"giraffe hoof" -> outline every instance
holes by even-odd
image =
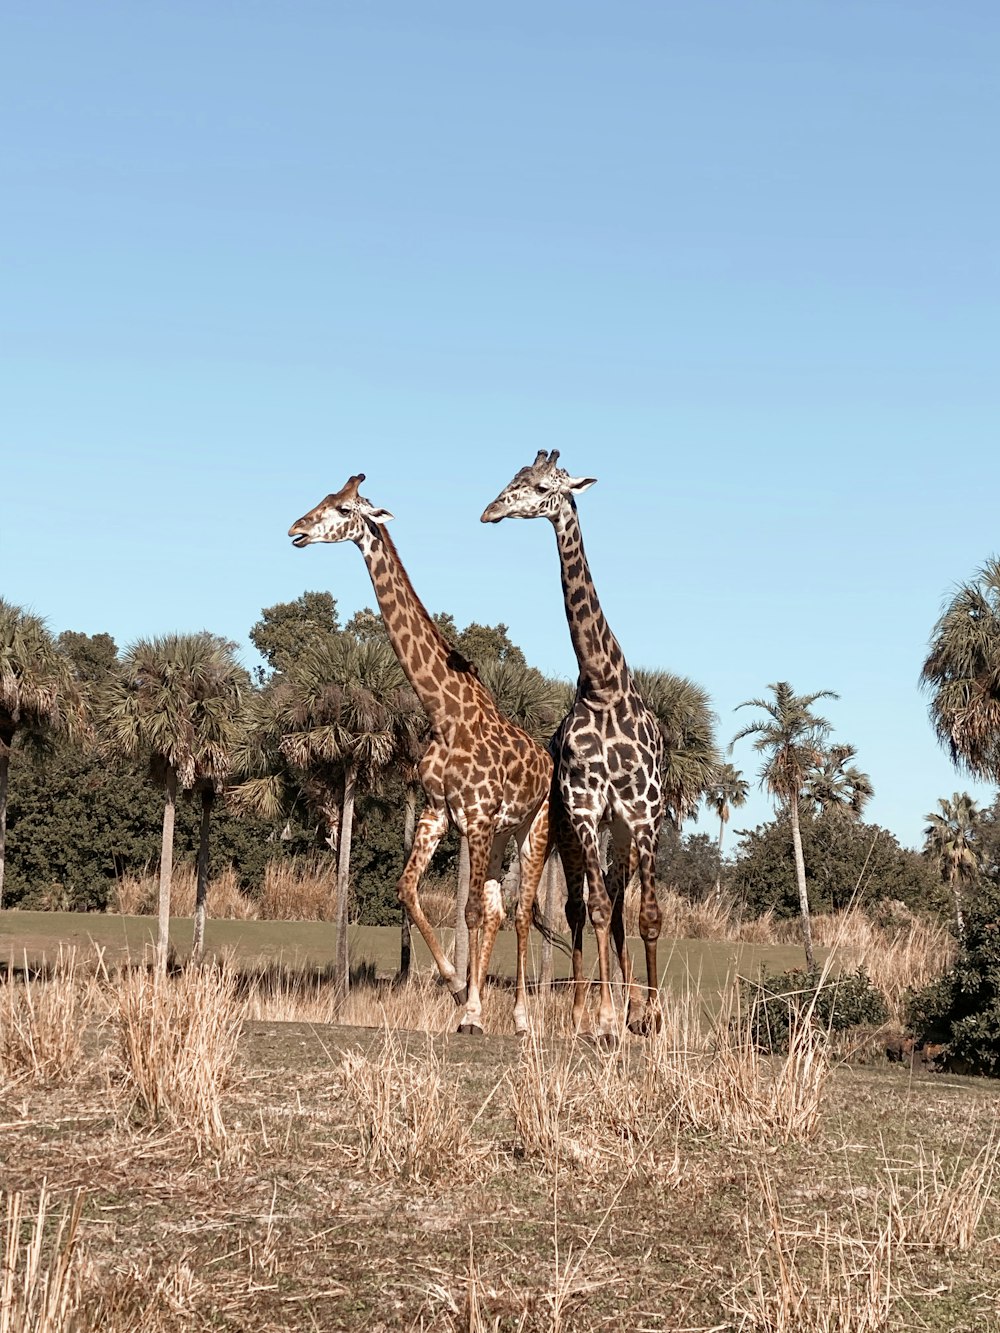
[[[609,1052],[616,1050],[619,1044],[618,1036],[614,1033],[603,1033],[598,1036],[596,1043],[599,1049]]]
[[[641,1037],[648,1037],[660,1031],[662,1026],[662,1015],[658,1009],[648,1009],[634,1018],[630,1017],[627,1024],[629,1030],[633,1035]]]
[[[457,1007],[463,1006],[467,1003],[468,997],[468,986],[463,986],[460,990],[452,992],[452,996]]]
[[[470,1022],[464,1022],[459,1025],[457,1030],[459,1034],[482,1037],[485,1034],[483,1028],[477,1024]]]

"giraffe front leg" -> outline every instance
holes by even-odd
[[[419,882],[432,856],[448,827],[448,817],[444,808],[429,805],[422,814],[415,830],[412,850],[397,886],[399,900],[408,913],[412,922],[417,928],[431,953],[440,974],[454,992],[461,989],[465,982],[457,977],[454,966],[447,958],[435,932],[428,921],[419,902],[418,889]]]
[[[572,946],[573,996],[572,1019],[574,1034],[584,1035],[588,1032],[587,1001],[589,988],[583,965],[583,940],[587,914],[584,896],[585,868],[582,850],[576,835],[564,818],[554,813],[555,841],[563,867],[566,883],[565,915],[571,936]]]
[[[526,960],[535,899],[544,866],[549,839],[549,803],[546,799],[526,828],[519,831],[517,842],[521,870],[519,899],[515,919],[517,938],[517,956],[514,1024],[516,1033],[525,1034],[528,1030],[526,994]]]
[[[657,943],[661,926],[661,913],[656,895],[655,880],[655,861],[654,844],[649,837],[639,834],[636,839],[641,890],[639,930],[645,949],[647,987],[645,1011],[633,1022],[631,1007],[629,1015],[629,1029],[644,1036],[660,1029],[662,1022],[658,982]]]
[[[624,900],[626,890],[637,864],[637,853],[633,844],[631,832],[623,820],[616,818],[612,827],[614,856],[611,934],[621,970],[627,1005],[627,1020],[630,1031],[634,1022],[638,1021],[643,1011],[645,998],[643,991],[635,980],[630,953],[626,944],[624,917]]]
[[[610,983],[610,933],[612,906],[601,865],[597,828],[589,826],[580,830],[580,837],[587,877],[589,913],[597,940],[598,952],[600,999],[595,1037],[600,1044],[611,1047],[617,1044],[618,1034]]]
[[[457,1030],[462,1034],[483,1035],[481,991],[485,982],[485,972],[493,942],[501,924],[503,913],[500,873],[507,837],[495,837],[491,829],[470,829],[467,834],[470,862],[470,881],[466,917],[469,933],[468,991],[463,1015]]]

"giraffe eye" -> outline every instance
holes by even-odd
[[[350,508],[347,506],[338,506],[338,512],[342,515],[347,517],[350,513]]]
[[[551,488],[548,484],[539,484],[537,488],[539,493],[546,494],[550,492]]]

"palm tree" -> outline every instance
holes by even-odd
[[[980,868],[979,837],[982,813],[968,793],[955,793],[951,800],[939,798],[939,810],[926,816],[924,855],[935,860],[943,880],[948,883],[953,896],[956,928],[960,938],[964,933],[963,888],[977,878]]]
[[[814,957],[799,816],[800,801],[808,775],[821,760],[824,750],[823,743],[830,730],[830,723],[810,711],[817,699],[838,697],[833,691],[823,690],[800,696],[796,695],[787,681],[768,685],[774,699],[752,699],[739,704],[737,708],[752,707],[760,709],[766,714],[740,730],[730,743],[730,753],[738,741],[754,735],[754,749],[766,757],[761,774],[761,784],[788,815],[791,829],[807,967],[814,968]]]
[[[859,820],[874,793],[870,777],[851,763],[858,753],[852,745],[840,744],[825,750],[807,776],[802,795],[818,814],[831,814],[840,818]]]
[[[973,582],[961,585],[935,625],[930,649],[921,672],[921,684],[932,693],[929,712],[938,740],[949,750],[953,763],[970,774],[994,782],[1000,781],[1000,558],[991,558],[978,573]]]
[[[693,815],[699,802],[714,781],[718,770],[719,758],[714,732],[715,717],[706,691],[689,679],[666,671],[638,669],[632,672],[635,684],[646,705],[658,719],[664,739],[664,768],[662,773],[668,813],[678,831],[684,820]]]
[[[337,949],[334,982],[341,997],[349,988],[349,879],[355,796],[359,788],[376,788],[398,754],[409,746],[419,721],[419,707],[391,646],[376,639],[360,641],[348,635],[306,648],[296,662],[279,694],[278,718],[284,734],[278,748],[291,767],[309,778],[319,770],[321,785],[329,786],[334,772],[339,778],[339,815],[337,885]]]
[[[193,954],[197,959],[203,947],[208,867],[208,842],[211,811],[217,792],[223,787],[231,771],[235,748],[245,723],[243,712],[250,683],[247,673],[236,660],[236,644],[206,631],[184,635],[176,634],[138,641],[127,649],[118,671],[110,677],[102,693],[101,732],[105,752],[118,759],[147,760],[151,776],[166,790],[161,845],[156,963],[161,971],[167,967],[175,811],[178,790],[198,792],[202,805]]]
[[[60,649],[42,619],[0,598],[0,905],[2,900],[5,863],[7,804],[10,756],[15,743],[43,745],[48,737],[59,734],[82,735],[86,730],[86,716],[80,692],[74,680],[71,661]]]
[[[730,816],[731,809],[739,809],[746,803],[749,787],[741,772],[728,762],[721,762],[718,766],[716,774],[705,794],[706,805],[719,817],[718,858],[718,868],[715,889],[717,903],[721,900],[722,848],[725,828]]]

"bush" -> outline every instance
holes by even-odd
[[[829,1033],[862,1026],[873,1027],[885,1022],[888,1016],[887,1000],[861,967],[854,972],[824,977],[821,971],[798,968],[775,974],[763,972],[758,980],[742,979],[741,984],[741,1022],[748,1023],[755,1043],[759,1049],[774,1053],[788,1052],[790,1030],[807,1019],[816,1030]]]
[[[941,978],[914,995],[908,1009],[909,1022],[919,1040],[947,1044],[949,1062],[960,1063],[970,1071],[994,1075],[1000,1074],[1000,886],[991,884],[984,887],[966,912],[966,927],[956,965]]]

